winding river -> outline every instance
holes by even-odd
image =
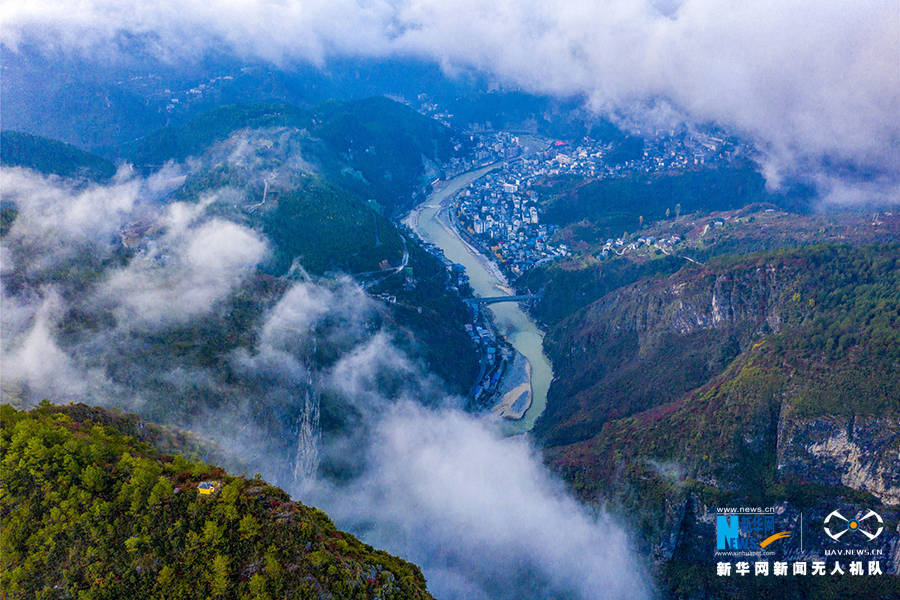
[[[441,248],[448,260],[464,265],[475,295],[485,297],[511,294],[503,275],[494,264],[463,241],[450,222],[447,213],[454,195],[473,181],[497,167],[489,166],[465,173],[435,186],[435,191],[421,204],[414,209],[404,221],[410,227],[423,239]],[[529,432],[546,406],[547,394],[552,377],[552,368],[542,348],[543,333],[529,316],[514,302],[488,305],[498,330],[527,361],[530,368],[531,404],[521,419],[506,421],[513,433]]]

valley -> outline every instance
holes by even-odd
[[[531,318],[515,303],[491,304],[479,310],[489,310],[499,333],[525,361],[524,368],[512,369],[517,360],[513,354],[506,360],[511,365],[492,365],[492,372],[502,369],[507,374],[493,384],[495,389],[519,390],[518,394],[528,393],[529,397],[515,413],[512,430],[519,432],[529,431],[546,406],[546,396],[552,377],[552,368],[543,351],[542,345],[543,335]],[[488,297],[511,294],[507,281],[492,262],[464,241],[455,230],[455,226],[447,216],[452,200],[456,193],[494,168],[485,167],[447,181],[421,205],[412,211],[405,221],[424,241],[439,247],[448,260],[464,267],[469,283],[476,296]],[[483,375],[489,383],[493,375],[489,371]],[[472,395],[478,396],[483,392],[479,390]],[[482,383],[478,383],[483,390],[486,386]]]
[[[34,83],[40,104],[15,97],[0,149],[0,241],[2,245],[2,595],[9,598],[214,597],[282,598],[607,599],[894,598],[900,566],[900,215],[892,192],[841,197],[836,174],[871,190],[887,176],[835,164],[831,179],[795,173],[775,181],[765,146],[718,123],[637,124],[618,112],[598,113],[579,97],[544,98],[474,79],[451,80],[429,65],[340,62],[332,72],[209,61],[195,72],[145,75],[121,66],[97,73],[96,80]],[[721,507],[758,507],[784,526],[770,557],[777,563],[835,562],[842,545],[822,527],[829,514],[877,514],[885,532],[866,542],[871,576],[725,576],[735,562],[718,552]],[[4,93],[54,60],[25,52],[4,83]],[[732,544],[750,544],[746,530]]]

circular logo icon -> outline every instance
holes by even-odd
[[[883,532],[883,520],[881,516],[873,510],[869,510],[866,514],[858,519],[848,519],[841,514],[838,510],[834,510],[824,519],[824,531],[830,538],[837,541],[848,532],[857,532],[861,534],[871,541],[877,538]],[[867,523],[864,522],[874,518],[874,521]]]

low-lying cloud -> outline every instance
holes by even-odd
[[[80,400],[88,396],[98,382],[104,383],[103,373],[95,369],[80,368],[71,356],[60,348],[55,338],[54,329],[62,317],[63,301],[55,291],[49,290],[41,297],[31,297],[32,303],[18,299],[8,298],[4,290],[2,298],[2,327],[4,340],[1,357],[4,385],[11,383],[38,391],[40,396],[51,397],[60,402]]]
[[[823,160],[897,174],[900,127],[896,118],[900,105],[900,6],[893,0],[817,2],[810,0],[771,0],[726,4],[712,0],[614,0],[604,3],[524,0],[479,1],[407,0],[400,1],[318,0],[285,3],[208,1],[145,3],[92,0],[74,5],[59,2],[9,3],[0,13],[0,41],[13,50],[25,41],[62,50],[107,55],[126,34],[168,61],[210,50],[287,65],[298,60],[323,65],[332,57],[418,57],[441,64],[448,72],[477,69],[509,85],[538,93],[585,96],[590,107],[601,112],[640,114],[643,120],[685,118],[697,122],[715,122],[752,138],[764,152],[771,181],[777,181],[784,171],[816,169]]]
[[[124,170],[110,185],[80,184],[19,169],[4,170],[2,198],[18,207],[18,214],[2,240],[2,295],[0,357],[4,398],[32,405],[45,397],[57,402],[79,401],[129,409],[162,422],[189,427],[215,440],[246,468],[292,490],[299,500],[325,508],[341,527],[421,565],[435,595],[443,600],[493,598],[646,598],[648,577],[622,528],[602,514],[594,516],[569,497],[525,438],[503,438],[494,422],[459,411],[461,399],[445,396],[439,378],[424,372],[418,359],[399,349],[379,315],[380,307],[349,277],[310,280],[297,265],[290,280],[275,279],[256,271],[270,245],[258,232],[208,209],[216,203],[216,191],[199,202],[173,202],[163,199],[182,176],[163,186]],[[325,430],[318,425],[321,414],[344,422]],[[233,312],[253,313],[236,329]],[[322,473],[341,471],[337,480]]]
[[[311,498],[342,524],[362,532],[367,541],[422,565],[433,594],[442,599],[493,600],[531,598],[566,598],[581,600],[648,597],[647,575],[622,529],[606,516],[590,516],[542,466],[540,458],[525,438],[503,438],[489,421],[451,409],[428,409],[409,401],[386,407],[381,417],[373,420],[364,473],[348,485],[335,488],[324,483],[300,492],[300,498]]]
[[[252,273],[267,254],[267,245],[256,233],[236,224],[218,219],[214,219],[199,225],[168,229],[153,247],[130,261],[128,265],[111,273],[98,293],[117,303],[116,316],[119,322],[144,327],[158,327],[164,324],[183,322],[206,312],[229,295]]]

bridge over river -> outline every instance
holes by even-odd
[[[504,296],[482,297],[473,297],[465,300],[468,304],[472,305],[476,304],[480,305],[507,302],[521,302],[537,300],[543,297],[539,294],[528,294],[526,295],[512,295]]]
[[[524,373],[508,371],[503,382],[513,388],[520,384],[530,391],[531,401],[522,418],[509,421],[504,429],[512,433],[522,433],[530,430],[546,406],[547,394],[552,378],[552,368],[542,348],[543,333],[518,303],[534,299],[534,295],[502,295],[508,288],[508,283],[488,258],[466,244],[455,229],[447,214],[453,203],[454,194],[496,167],[490,166],[455,177],[449,181],[437,184],[432,195],[412,211],[404,221],[423,239],[442,249],[447,259],[465,267],[474,296],[468,300],[473,307],[483,305],[492,313],[497,330],[527,362]]]

